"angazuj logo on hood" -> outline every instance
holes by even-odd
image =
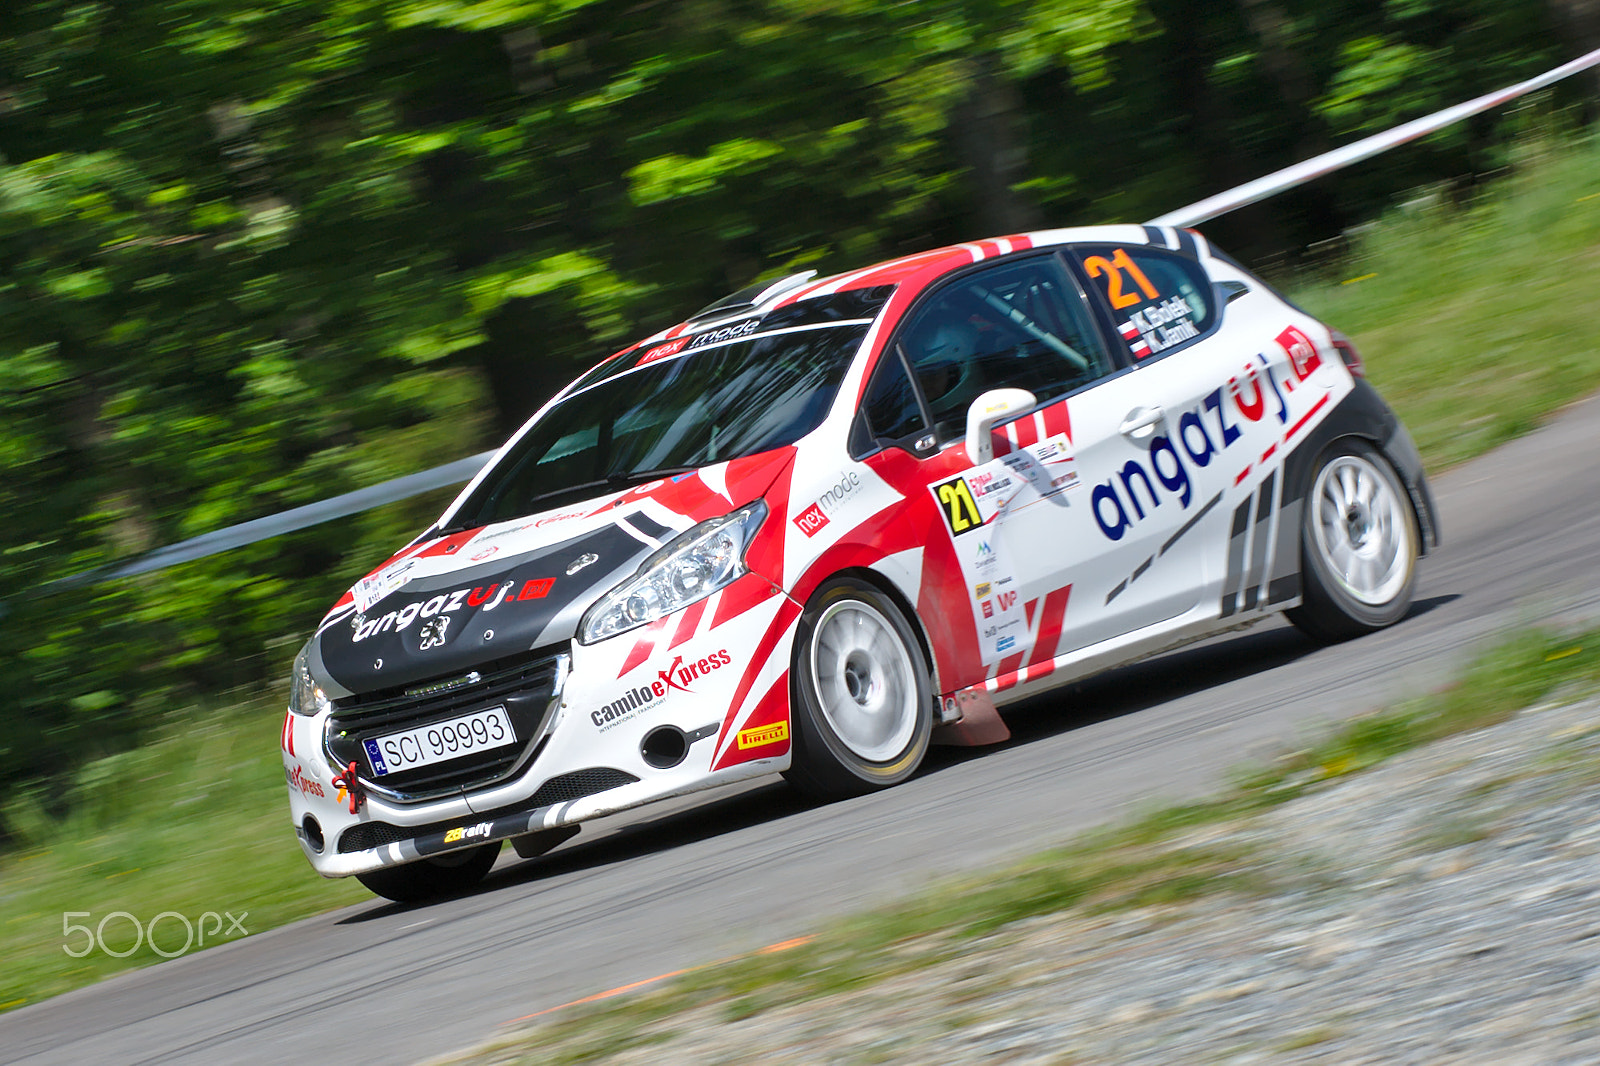
[[[448,573],[415,578],[418,567],[407,573],[407,582],[346,624],[327,627],[318,638],[322,662],[332,679],[357,694],[461,672],[488,662],[570,640],[580,615],[592,599],[652,549],[613,523],[579,536],[517,555],[503,553]]]

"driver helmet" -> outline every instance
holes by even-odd
[[[957,321],[942,321],[926,334],[915,357],[919,377],[929,402],[934,403],[958,388],[964,380],[977,348],[978,330],[969,323]]]

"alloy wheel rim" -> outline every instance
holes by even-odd
[[[1350,596],[1364,605],[1378,607],[1393,601],[1409,580],[1414,554],[1413,534],[1405,504],[1399,497],[1392,480],[1365,458],[1346,454],[1329,462],[1319,474],[1312,501],[1316,509],[1313,532],[1318,552],[1335,581]]]
[[[814,628],[810,651],[811,669],[820,710],[835,735],[849,751],[867,762],[889,762],[905,749],[917,731],[917,700],[914,668],[908,651],[889,620],[869,605],[855,599],[829,605]]]

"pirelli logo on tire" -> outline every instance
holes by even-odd
[[[788,722],[779,722],[770,725],[743,730],[736,735],[736,747],[741,750],[764,746],[789,740]]]

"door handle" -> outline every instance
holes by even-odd
[[[1164,419],[1164,410],[1159,407],[1146,408],[1141,406],[1133,409],[1127,414],[1119,427],[1119,431],[1124,435],[1135,440],[1144,440],[1153,435],[1156,427]]]

